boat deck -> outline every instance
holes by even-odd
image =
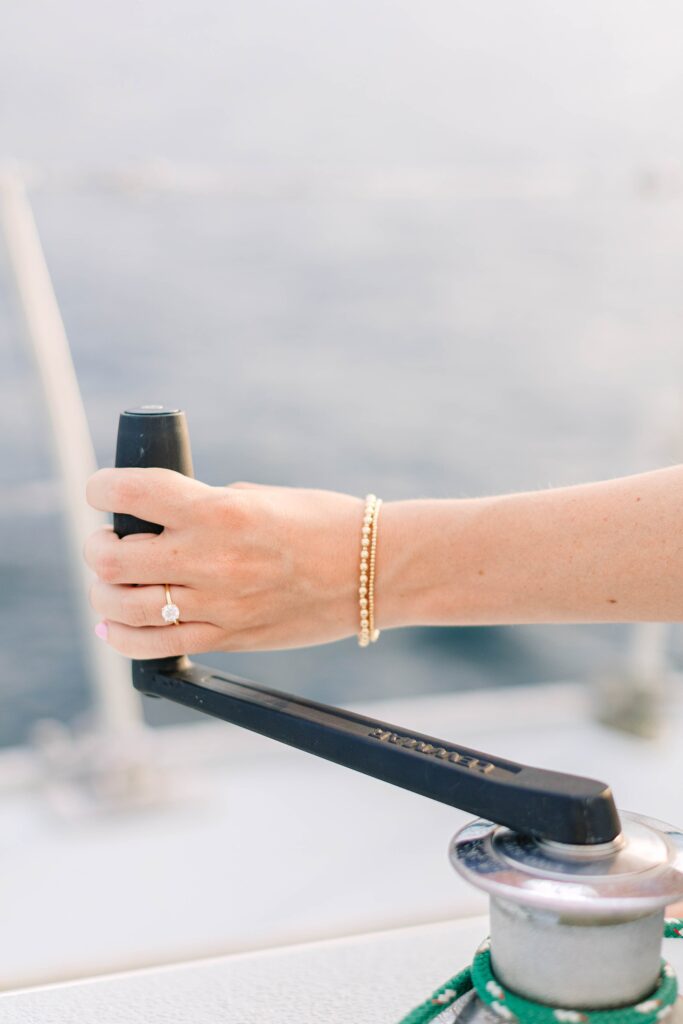
[[[456,876],[447,859],[447,843],[468,815],[219,723],[155,732],[149,754],[168,775],[172,798],[156,807],[106,815],[64,814],[38,789],[0,800],[0,898],[2,905],[0,987],[5,990],[107,973],[460,918],[486,912],[486,899]],[[568,684],[389,702],[358,708],[368,714],[469,746],[541,766],[595,776],[612,784],[619,807],[683,824],[683,716],[680,698],[672,699],[667,732],[655,743],[602,727],[589,718],[589,688]],[[432,973],[419,977],[417,991],[429,985]],[[438,981],[444,960],[437,961],[434,973]]]
[[[0,997],[0,1013],[5,1024],[80,1024],[87,1020],[101,1024],[264,1024],[302,1024],[393,1024],[471,960],[474,950],[487,933],[488,921],[485,915],[472,918],[221,958],[169,968],[134,972],[80,983],[52,986]],[[683,972],[683,942],[667,941],[663,952],[680,976]]]

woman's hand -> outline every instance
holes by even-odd
[[[105,468],[89,477],[85,494],[90,505],[103,511],[127,513],[164,526],[162,534],[138,534],[119,538],[110,526],[92,532],[85,544],[83,556],[98,578],[89,590],[90,603],[106,622],[108,642],[119,652],[136,660],[219,650],[269,650],[319,644],[354,635],[358,628],[358,567],[364,500],[332,491],[244,484],[214,487],[171,470],[156,468]],[[167,583],[180,612],[179,625],[164,623],[160,611],[166,600],[163,584]]]
[[[109,638],[115,649],[137,659],[213,650],[264,650],[320,644],[356,634],[358,627],[359,557],[364,500],[337,492],[239,484],[215,488],[172,471],[154,468],[102,469],[89,478],[86,494],[91,506],[108,511],[126,512],[166,527],[162,534],[118,538],[110,527],[95,532],[86,543],[85,558],[100,578],[91,591],[92,606],[110,623]],[[378,629],[423,625],[476,625],[579,622],[683,621],[680,581],[683,574],[683,465],[590,484],[475,499],[425,499],[383,502],[378,528],[374,620]],[[181,626],[163,624],[160,609],[166,601],[162,584],[167,583],[180,610]]]

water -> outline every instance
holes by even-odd
[[[239,479],[379,494],[384,498],[465,496],[558,485],[634,472],[681,459],[680,398],[683,303],[677,272],[683,254],[680,93],[673,33],[682,15],[666,4],[640,46],[645,7],[631,2],[604,9],[520,3],[512,19],[505,4],[437,6],[428,13],[398,6],[299,4],[294,13],[274,5],[120,5],[107,12],[70,0],[57,13],[37,0],[10,5],[12,30],[0,38],[0,93],[14,99],[0,108],[0,135],[6,155],[24,160],[33,176],[33,203],[65,320],[100,464],[111,465],[118,412],[126,407],[155,401],[187,410],[198,477],[216,485]],[[40,396],[23,352],[5,265],[0,262],[0,470],[2,483],[0,745],[23,741],[39,716],[72,719],[87,711],[88,701]],[[204,655],[202,660],[326,701],[580,677],[606,670],[621,657],[629,634],[622,626],[394,630],[365,652],[350,641],[301,651]],[[177,713],[155,702],[155,715]]]

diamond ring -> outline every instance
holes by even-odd
[[[161,614],[164,622],[168,623],[179,624],[180,611],[177,605],[173,603],[168,584],[164,584],[166,599],[166,603],[161,609]]]

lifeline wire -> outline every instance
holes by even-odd
[[[662,959],[657,989],[638,1004],[614,1009],[592,1011],[556,1008],[528,1000],[504,988],[494,977],[491,966],[490,940],[486,939],[476,951],[472,965],[464,969],[437,989],[431,997],[410,1012],[398,1024],[426,1024],[436,1018],[464,994],[474,988],[479,998],[503,1020],[525,1024],[612,1024],[654,1024],[668,1016],[677,998],[678,986],[675,972],[669,963]],[[683,938],[683,919],[666,919],[664,925],[664,938]]]

